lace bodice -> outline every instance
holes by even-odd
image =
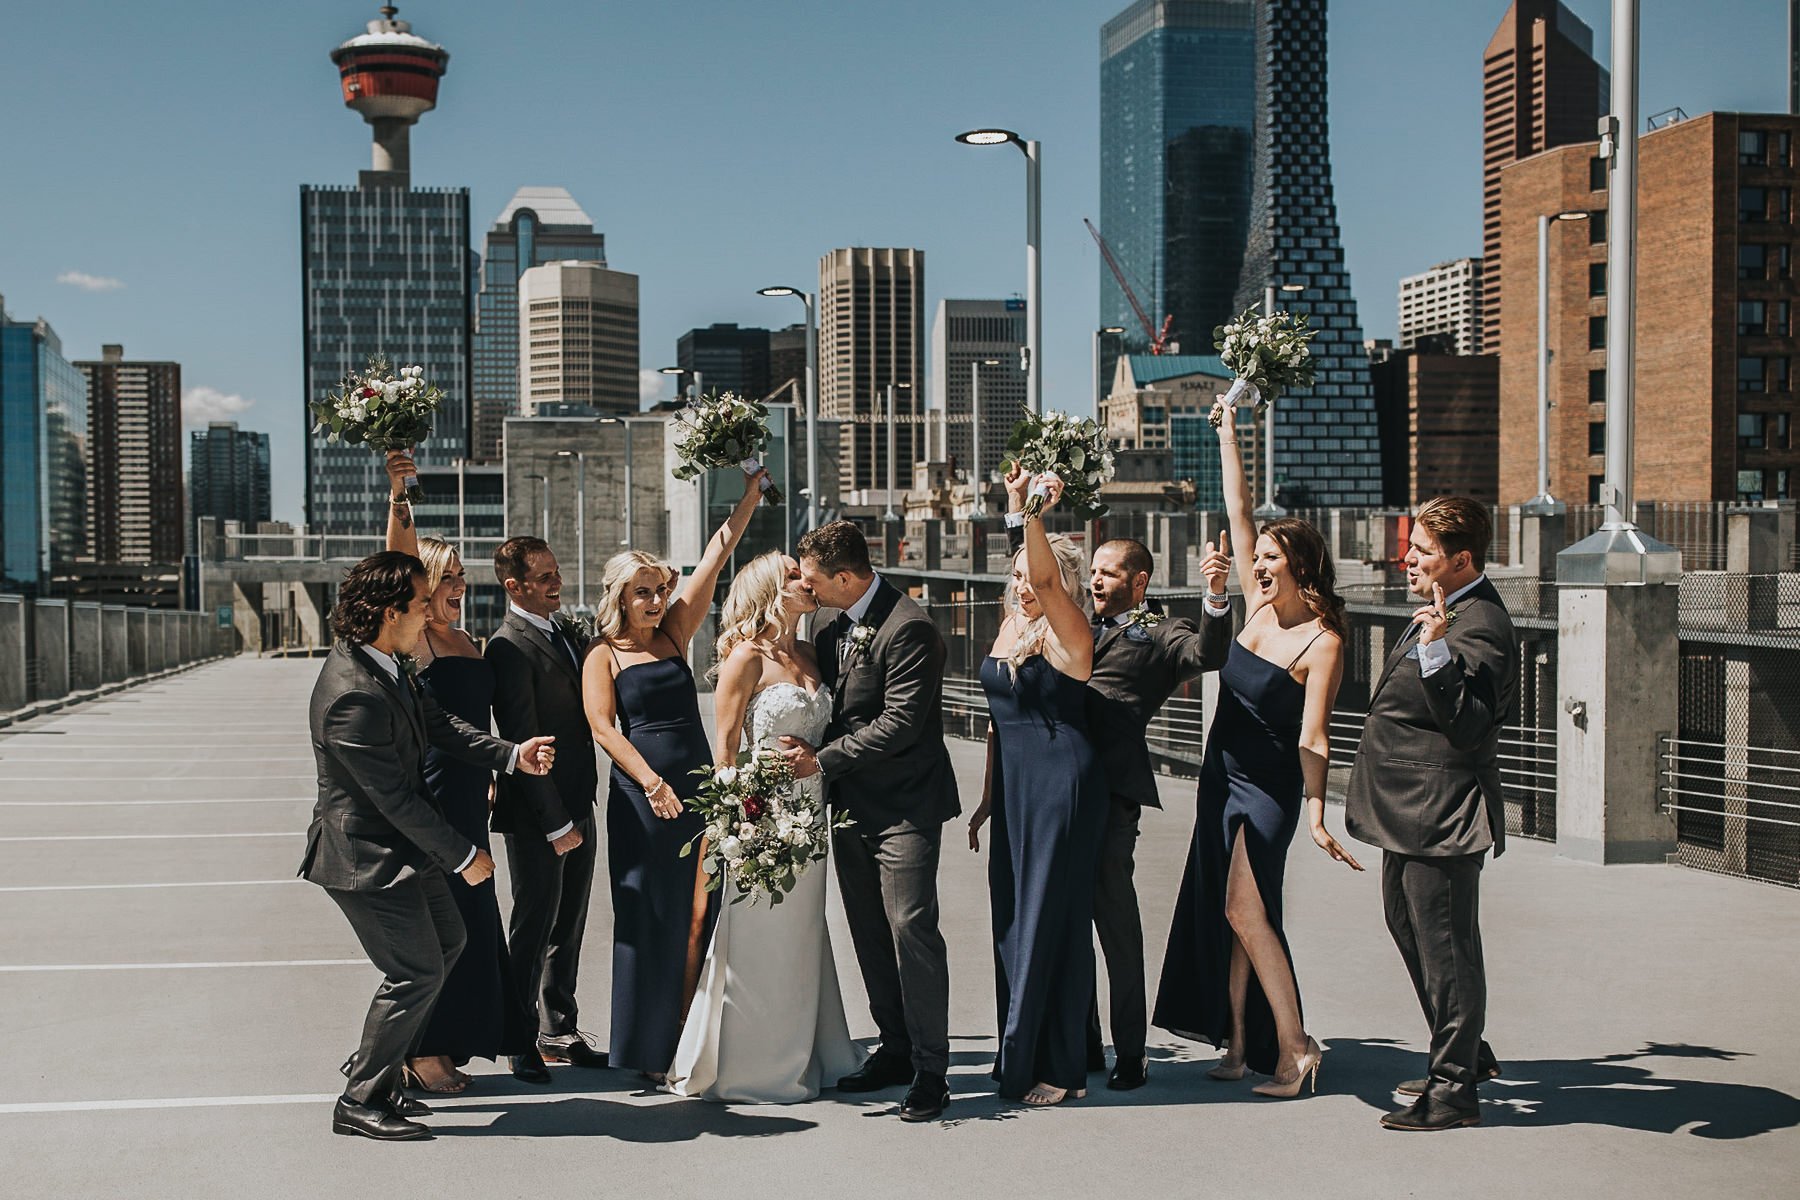
[[[747,746],[771,745],[781,736],[796,737],[817,748],[823,740],[832,713],[832,692],[822,683],[814,693],[797,684],[783,681],[760,690],[752,696],[745,723]]]

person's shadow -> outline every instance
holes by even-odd
[[[1706,1046],[1648,1043],[1640,1050],[1586,1059],[1509,1060],[1500,1048],[1502,1076],[1480,1086],[1483,1122],[1525,1127],[1592,1124],[1663,1133],[1690,1132],[1695,1136],[1727,1140],[1747,1138],[1800,1125],[1800,1098],[1765,1086],[1681,1078],[1657,1073],[1657,1060],[1688,1059],[1735,1060],[1744,1054]],[[1330,1091],[1341,1081],[1351,1082],[1347,1090],[1374,1108],[1387,1112],[1403,1106],[1390,1090],[1396,1082],[1425,1073],[1425,1055],[1388,1039],[1333,1039],[1329,1044],[1320,1083]]]
[[[503,1098],[493,1103],[447,1107],[445,1113],[499,1113],[491,1123],[478,1126],[437,1126],[433,1132],[440,1137],[496,1136],[501,1137],[604,1137],[632,1143],[656,1144],[689,1141],[708,1135],[720,1137],[765,1137],[813,1129],[817,1123],[792,1117],[742,1111],[734,1106],[696,1101],[651,1105],[637,1105],[585,1095],[550,1101],[511,1106]]]

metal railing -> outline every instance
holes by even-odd
[[[1800,751],[1667,736],[1659,741],[1660,806],[1673,818],[1677,833],[1677,860],[1692,867],[1800,888]]]

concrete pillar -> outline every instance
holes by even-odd
[[[101,605],[90,602],[73,603],[70,612],[70,649],[71,671],[70,686],[72,691],[93,691],[99,687],[102,679],[102,650]]]
[[[1776,509],[1757,507],[1728,508],[1726,515],[1725,618],[1727,628],[1737,631],[1764,630],[1776,628],[1779,592],[1777,572],[1784,570],[1790,544],[1781,542],[1781,515]]]
[[[127,613],[128,628],[127,641],[128,650],[127,663],[127,678],[140,677],[148,673],[149,635],[148,610],[140,608],[130,608]]]
[[[0,714],[23,708],[30,701],[27,665],[27,601],[19,595],[0,595]]]
[[[1188,525],[1184,515],[1152,514],[1149,519],[1146,539],[1154,562],[1150,587],[1173,590],[1185,588],[1188,583]]]
[[[985,518],[970,521],[970,555],[968,571],[971,575],[985,575],[1002,569],[1006,558],[1006,541],[1003,520]]]
[[[148,673],[156,673],[168,668],[166,615],[163,610],[151,609],[146,613],[146,668]]]
[[[37,599],[33,603],[32,639],[37,667],[37,679],[33,698],[37,700],[56,700],[68,696],[70,689],[70,643],[69,602],[64,600]]]
[[[330,645],[328,586],[323,583],[294,583],[290,589],[301,632],[301,644],[309,649]]]
[[[897,569],[902,563],[902,548],[905,532],[905,524],[900,521],[884,521],[881,525],[881,565],[890,569]]]
[[[263,631],[264,589],[261,585],[253,585],[247,590],[235,579],[230,586],[230,600],[234,630],[238,645],[246,652],[259,654],[266,648],[263,643]]]
[[[1527,513],[1519,517],[1519,546],[1518,561],[1529,574],[1542,581],[1554,581],[1557,574],[1556,556],[1568,545],[1566,513],[1544,514]]]
[[[1660,862],[1675,848],[1673,821],[1659,808],[1660,742],[1678,731],[1679,666],[1677,585],[1670,583],[1592,585],[1565,584],[1559,588],[1557,711],[1557,847],[1561,856],[1592,863]]]
[[[107,684],[120,682],[127,678],[129,671],[129,657],[127,641],[127,609],[120,605],[110,605],[102,607],[101,618],[101,630],[102,681]]]
[[[923,554],[923,570],[936,571],[942,569],[943,552],[942,548],[943,536],[943,522],[934,518],[919,523],[916,535],[922,542]]]

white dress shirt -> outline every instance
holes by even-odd
[[[1452,657],[1447,644],[1447,636],[1430,642],[1421,642],[1416,651],[1422,678],[1427,678],[1450,663]],[[1447,613],[1459,599],[1486,579],[1483,574],[1445,598],[1444,608]]]
[[[853,624],[860,623],[872,605],[874,597],[883,579],[877,571],[872,577],[871,581],[863,595],[845,610],[845,614]]]
[[[566,646],[558,636],[554,623],[548,619],[527,611],[515,604],[509,602],[509,611],[517,615],[547,635],[554,646]],[[545,835],[547,840],[553,842],[564,836],[574,829],[574,824],[571,820],[557,830]],[[509,763],[508,772],[512,769]]]

